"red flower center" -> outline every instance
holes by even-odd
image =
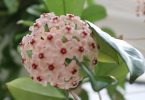
[[[52,40],[53,38],[53,36],[52,35],[48,35],[47,38],[48,40]]]
[[[67,32],[70,32],[71,31],[71,27],[67,26],[66,28]]]
[[[44,54],[43,53],[39,53],[39,58],[42,59],[44,58]]]
[[[37,69],[37,66],[39,66],[34,63],[32,65],[33,70],[34,69]]]
[[[84,49],[81,45],[78,50],[81,52],[84,52]]]
[[[75,74],[77,71],[75,68],[70,72],[73,74]]]
[[[33,38],[30,42],[31,46],[32,45],[36,42],[35,41]]]
[[[95,48],[95,44],[93,43],[91,43],[91,47],[94,49]]]
[[[53,64],[52,64],[48,66],[48,69],[51,71],[53,71],[55,67],[54,66]]]
[[[37,78],[38,81],[42,81],[42,79],[39,75]]]
[[[87,36],[87,32],[83,31],[83,33],[82,31],[83,37]]]
[[[63,48],[59,51],[63,54],[66,54],[67,52],[66,48]]]

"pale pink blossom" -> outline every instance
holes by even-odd
[[[33,80],[37,82],[46,86],[49,83],[54,86],[62,89],[66,89],[73,88],[77,87],[79,83],[83,78],[80,73],[81,70],[79,66],[78,66],[73,58],[76,57],[80,62],[83,61],[84,57],[88,57],[86,58],[89,59],[89,66],[92,70],[97,63],[98,47],[98,46],[91,36],[90,35],[91,31],[88,26],[86,22],[80,20],[80,17],[69,14],[65,16],[64,15],[60,16],[57,16],[53,13],[43,13],[36,21],[33,26],[30,27],[31,34],[29,35],[24,36],[20,45],[22,60],[22,62],[30,74]],[[66,61],[69,60],[71,61]]]

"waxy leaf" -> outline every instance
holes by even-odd
[[[101,51],[100,50],[98,57],[98,61],[101,62],[116,63],[116,61],[111,57]]]
[[[93,22],[98,21],[104,19],[107,15],[106,9],[101,5],[96,4],[98,5],[94,4],[96,5],[91,5],[86,8],[83,12],[81,16],[82,19],[87,20]]]
[[[80,16],[83,10],[84,6],[85,0],[44,0],[44,2],[46,6],[47,7],[49,12],[53,12],[57,15],[59,15],[72,14]]]
[[[100,29],[102,29],[102,30],[112,36],[112,37],[116,37],[116,33],[111,29],[107,27],[104,27]]]
[[[111,99],[112,100],[126,100],[124,95],[125,93],[124,89],[119,86],[112,86],[114,87],[111,86],[107,88],[107,91]]]
[[[76,59],[78,58],[73,58],[75,59],[77,63],[80,67],[82,70],[83,71],[84,71],[89,78],[89,79],[91,83],[91,85],[94,91],[99,91],[104,88],[108,87],[108,86],[117,84],[118,81],[113,77],[111,76],[96,76],[89,68],[84,62],[80,62]]]
[[[105,63],[104,61],[99,61],[96,67],[95,68],[95,74],[98,76],[104,76],[106,75],[113,76],[118,80],[118,84],[116,85],[112,85],[107,88],[107,90],[111,99],[112,100],[116,100],[118,96],[120,100],[125,100],[123,99],[124,97],[124,96],[121,92],[117,90],[118,85],[119,86],[123,88],[124,88],[125,82],[126,82],[126,78],[128,71],[126,67],[124,66],[126,66],[123,60],[120,58],[118,64],[117,62],[113,62],[109,60],[111,59],[106,59]]]
[[[7,83],[7,86],[9,90],[15,99],[16,100],[64,100],[65,98],[65,97],[60,91],[53,87],[49,85],[46,87],[45,87],[41,85],[36,83],[29,78],[20,78],[18,79],[17,79],[11,82]]]
[[[106,50],[106,52],[109,52],[110,52],[110,55],[112,58],[116,59],[117,62],[119,62],[119,59],[122,59],[124,63],[124,64],[128,69],[130,74],[130,78],[129,82],[132,83],[141,75],[144,73],[145,69],[145,60],[142,54],[135,48],[126,42],[125,41],[116,39],[112,37],[106,33],[104,32],[99,28],[95,25],[88,21],[87,21],[92,31],[92,35],[94,39],[95,39],[97,43],[101,43],[100,41],[104,41],[103,43],[105,43],[100,45],[104,45],[108,46]],[[109,49],[112,50],[111,53],[109,50]],[[113,57],[112,55],[113,55],[115,56]],[[105,51],[105,49],[103,50]]]
[[[63,0],[44,0],[44,2],[49,12],[53,12],[57,15],[61,15],[65,14],[65,10],[64,12],[65,6],[63,4]]]
[[[85,0],[65,0],[66,12],[66,13],[73,14],[79,16],[82,14],[84,8]]]

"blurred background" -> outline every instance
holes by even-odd
[[[0,0],[0,100],[12,100],[12,98],[9,93],[5,85],[4,84],[18,77],[27,75],[21,63],[21,58],[18,51],[18,45],[24,35],[29,33],[28,30],[29,27],[33,22],[36,18],[38,18],[41,13],[47,12],[47,10],[42,0]],[[145,15],[144,17],[145,9],[144,0],[95,0],[96,3],[99,4],[103,5],[106,9],[107,13],[107,17],[104,19],[96,22],[94,23],[100,27],[108,27],[112,29],[116,34],[117,37],[122,39],[128,42],[141,51],[144,55],[145,57]],[[126,90],[125,95],[127,99],[128,100],[137,100],[138,98],[142,98],[139,100],[144,100],[145,96],[145,75],[142,75],[136,82],[136,83],[132,85],[128,85],[128,81],[126,84]],[[90,100],[95,100],[98,96],[97,94],[93,92],[89,83],[83,84],[83,88],[90,92],[89,93]],[[101,91],[101,93],[103,96],[103,100],[110,100],[107,95],[105,90]]]

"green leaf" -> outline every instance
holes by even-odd
[[[34,22],[27,20],[20,20],[16,23],[18,24],[26,26],[30,26],[33,25]]]
[[[110,76],[95,76],[91,70],[90,71],[89,67],[86,66],[84,62],[80,62],[76,59],[78,58],[73,58],[75,59],[77,63],[81,68],[87,75],[88,76],[91,83],[92,87],[94,91],[99,91],[104,88],[105,88],[110,85],[113,85],[117,83],[117,81],[114,77]]]
[[[94,4],[96,5],[91,5],[86,8],[83,12],[81,16],[81,17],[83,20],[87,20],[93,22],[101,20],[105,18],[106,18],[107,15],[106,10],[103,6],[96,4],[98,5]]]
[[[17,0],[4,0],[4,2],[6,6],[8,9],[9,13],[15,13],[18,9],[19,5],[19,1]]]
[[[112,100],[125,100],[124,93],[125,95],[124,89],[119,86],[115,86],[113,87],[111,86],[107,88],[107,91],[111,99]]]
[[[107,33],[113,37],[117,37],[116,36],[115,32],[111,29],[106,27],[103,27],[102,30]]]
[[[49,12],[53,12],[57,15],[64,15],[65,14],[64,7],[63,0],[43,0]]]
[[[84,6],[85,0],[44,0],[44,2],[45,4],[48,9],[48,11],[53,12],[57,15],[63,15],[67,14],[67,13],[76,15],[80,16],[83,10]]]
[[[127,68],[123,66],[125,66],[123,61],[121,60],[123,59],[118,59],[120,60],[119,63],[113,62],[109,61],[111,60],[104,62],[105,61],[101,62],[99,61],[96,67],[95,68],[95,74],[98,76],[104,76],[106,75],[113,76],[118,80],[118,84],[114,86],[114,84],[112,87],[112,85],[108,87],[107,88],[108,93],[111,99],[112,100],[117,100],[115,99],[119,100],[117,99],[121,100],[125,100],[123,95],[122,92],[121,92],[116,88],[119,87],[124,87],[125,83],[125,81],[127,73]],[[118,99],[116,98],[119,97]]]
[[[60,91],[53,87],[49,85],[46,87],[43,86],[34,82],[29,78],[20,78],[18,79],[17,79],[11,82],[7,83],[7,86],[9,90],[13,96],[16,100],[28,100],[26,99],[33,100],[64,100],[65,98],[65,97]]]
[[[104,41],[102,45],[106,45],[107,46],[108,44],[107,50],[106,48],[103,50],[111,53],[111,55],[114,55],[114,54],[118,56],[119,57],[114,57],[112,56],[112,58],[119,60],[116,62],[122,61],[125,67],[127,67],[130,73],[130,83],[133,83],[138,77],[144,73],[145,69],[145,61],[143,55],[136,49],[132,46],[126,42],[125,41],[116,39],[112,37],[106,33],[104,32],[99,28],[95,25],[90,22],[88,22],[89,25],[92,31],[92,35],[94,39],[95,39],[97,43],[100,41]],[[112,49],[115,51],[111,52],[110,51],[111,49],[112,51]],[[110,49],[109,51],[109,47]]]
[[[85,0],[65,0],[65,4],[66,12],[67,13],[73,14],[79,16],[82,14],[84,8]]]
[[[45,6],[43,5],[33,5],[29,7],[28,6],[27,11],[28,13],[35,16],[40,16],[40,14],[47,12],[47,10]]]
[[[94,4],[94,0],[87,0],[87,2],[88,6],[89,6]]]
[[[98,76],[106,76],[106,75],[110,76],[114,76],[119,82],[119,84],[122,84],[122,81],[124,81],[126,77],[127,73],[127,68],[124,67],[124,63],[119,62],[121,63],[117,64],[119,63],[102,62],[98,62],[97,66],[95,68],[95,74]]]
[[[88,94],[86,90],[82,89],[80,93],[79,94],[79,98],[80,96],[81,100],[89,100],[89,98]]]
[[[114,59],[101,51],[100,50],[98,57],[98,61],[101,62],[116,63],[117,63]]]

